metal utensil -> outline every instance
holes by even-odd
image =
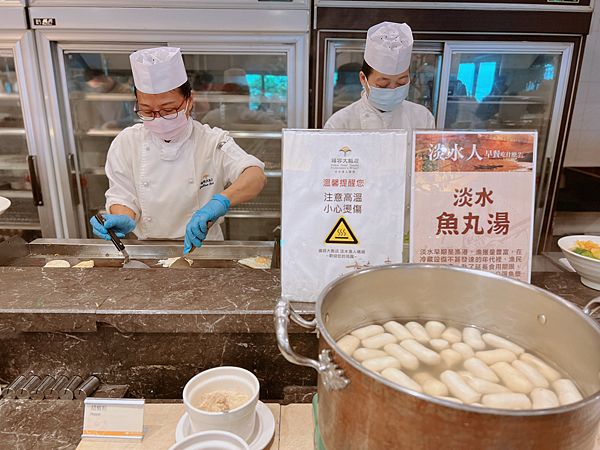
[[[123,255],[124,259],[123,268],[140,268],[149,269],[149,266],[139,261],[132,261],[121,240],[116,236],[115,232],[111,229],[107,229],[108,233],[110,236],[113,243],[119,252]],[[101,225],[104,225],[105,221],[101,214],[96,214],[95,217]]]

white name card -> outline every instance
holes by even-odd
[[[85,402],[84,421],[82,438],[107,438],[130,439],[137,439],[141,440],[143,436],[143,424],[145,399],[106,399],[86,398]]]

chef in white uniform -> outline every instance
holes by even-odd
[[[106,211],[104,227],[94,217],[90,221],[96,235],[110,241],[107,229],[112,228],[120,238],[133,231],[139,239],[185,239],[185,254],[194,246],[200,247],[204,239],[223,240],[223,235],[218,223],[230,207],[251,200],[259,194],[267,182],[263,163],[240,148],[226,131],[201,124],[190,117],[194,96],[189,83],[180,48],[161,47],[134,52],[130,57],[137,99],[136,111],[142,122],[122,131],[112,142],[107,156],[106,173],[109,180],[109,188],[106,193]]]
[[[410,136],[412,129],[428,129],[435,128],[434,116],[424,106],[405,100],[408,94],[410,83],[409,69],[413,43],[412,31],[408,25],[389,22],[383,22],[368,29],[362,70],[359,76],[364,89],[359,100],[332,115],[323,128],[355,130],[366,129],[406,129]]]

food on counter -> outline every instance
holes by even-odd
[[[600,245],[597,244],[591,241],[586,241],[576,240],[577,247],[568,248],[569,250],[580,255],[588,257],[594,259],[600,259]]]
[[[197,409],[207,412],[221,412],[228,411],[239,408],[245,404],[250,400],[248,396],[243,393],[225,390],[217,390],[215,391],[209,392],[202,395],[198,403],[195,405]]]
[[[88,260],[90,261],[83,261],[72,267],[76,268],[93,268],[95,264],[93,260]]]
[[[256,257],[245,258],[238,261],[241,264],[251,268],[258,269],[267,269],[271,268],[271,257],[260,257],[258,256]]]
[[[71,267],[70,263],[64,260],[53,260],[47,262],[44,267],[51,268],[67,268]]]
[[[159,260],[157,264],[155,265],[161,265],[164,267],[169,268],[178,260],[183,257],[171,257],[173,258],[168,258],[163,260]],[[193,260],[186,258],[184,259],[191,265],[189,266],[193,265]]]
[[[378,324],[367,325],[353,331],[340,339],[337,343],[340,350],[350,355],[367,369],[377,373],[388,380],[410,390],[457,403],[480,407],[523,410],[552,408],[582,400],[583,396],[575,383],[549,364],[508,339],[491,333],[483,333],[473,326],[456,327],[437,321],[400,323],[396,321],[388,321],[382,326]]]

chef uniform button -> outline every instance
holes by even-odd
[[[149,146],[148,145],[144,145],[143,148],[146,152],[147,151],[149,150]]]
[[[194,183],[194,179],[193,178],[189,178],[188,182],[191,184]]]
[[[152,222],[152,217],[148,217],[146,220],[150,222],[151,220]]]
[[[144,187],[148,187],[149,185],[149,183],[148,182],[144,182],[143,185]]]

